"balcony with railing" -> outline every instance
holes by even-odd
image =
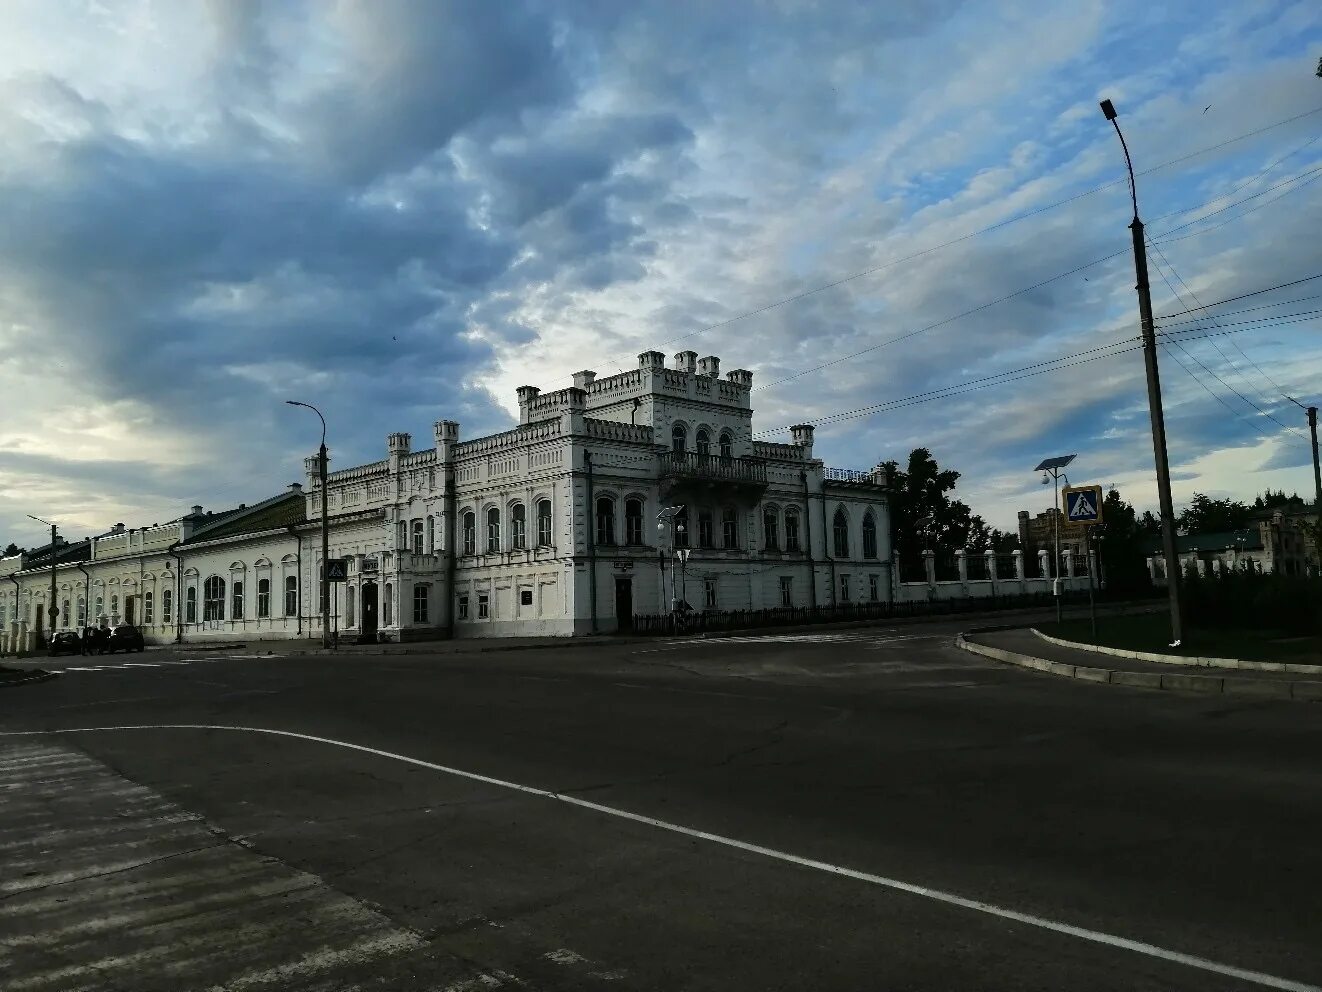
[[[740,485],[765,486],[767,482],[766,467],[764,461],[689,452],[670,451],[660,454],[659,477],[664,480],[691,482],[729,483]]]

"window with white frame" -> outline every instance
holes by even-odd
[[[627,545],[641,545],[643,541],[643,500],[635,498],[626,499],[625,508],[625,540]]]
[[[787,509],[785,513],[784,529],[785,533],[785,551],[790,552],[797,552],[801,550],[799,536],[799,516],[797,510]]]
[[[687,427],[682,423],[676,423],[672,428],[672,451],[681,454],[686,451],[687,443]]]
[[[413,554],[422,555],[425,551],[424,522],[420,517],[411,521],[412,548],[411,549]]]
[[[186,591],[185,623],[197,623],[197,591],[196,586],[190,585]]]
[[[426,554],[435,554],[435,518],[433,514],[426,517]]]
[[[879,601],[879,576],[875,574],[869,574],[869,592],[870,600],[874,602]]]
[[[492,553],[497,553],[501,550],[500,535],[500,513],[498,508],[492,507],[487,510],[486,518],[487,522],[487,552]]]
[[[537,503],[538,547],[548,547],[552,545],[552,504],[550,499],[543,499]]]
[[[96,596],[94,602],[94,616],[98,618],[104,615],[103,605],[104,601],[102,596]]]
[[[173,622],[173,594],[172,590],[167,589],[162,592],[162,622],[168,624]]]
[[[601,546],[611,546],[615,544],[614,512],[615,508],[614,502],[611,498],[603,496],[596,499],[595,515],[596,527],[596,545]]]
[[[77,601],[77,610],[78,608],[77,623],[80,628],[86,625],[86,599],[80,596]]]
[[[284,617],[296,617],[298,613],[298,582],[297,577],[292,575],[285,578],[284,595]]]
[[[219,576],[214,575],[209,577],[204,581],[203,592],[203,621],[218,621],[224,619],[225,581]],[[112,596],[112,613],[115,608],[115,601]]]
[[[257,615],[259,619],[269,618],[270,614],[270,578],[260,578],[258,581]]]
[[[144,624],[149,626],[154,623],[154,596],[153,592],[149,590],[144,593],[143,602],[144,606],[143,613],[143,620]]]
[[[521,503],[515,503],[511,509],[511,537],[512,547],[516,550],[524,550],[527,544],[526,507]]]
[[[67,599],[63,599],[61,609],[62,627],[69,628],[71,624],[70,607],[70,601]]]
[[[764,543],[766,550],[779,550],[779,514],[775,508],[767,508],[764,513]]]
[[[875,519],[870,510],[864,517],[862,528],[863,544],[863,557],[869,559],[876,559],[878,555],[877,529]]]
[[[793,605],[792,592],[792,576],[780,576],[779,581],[781,607],[790,607]]]
[[[849,535],[848,520],[843,508],[838,508],[834,515],[833,522],[833,540],[834,554],[836,558],[849,558]]]
[[[429,586],[420,584],[414,586],[413,595],[413,623],[424,624],[429,622],[428,615],[428,608]]]
[[[117,594],[110,596],[110,615],[114,616],[118,615],[119,609],[119,598]]]
[[[231,606],[231,618],[235,620],[240,620],[244,619],[244,583],[240,580],[236,580],[232,583]]]
[[[715,608],[717,605],[717,580],[711,577],[703,578],[704,594],[704,604],[706,608]]]
[[[478,619],[489,619],[489,596],[486,594],[478,594]]]
[[[469,597],[466,595],[460,595],[457,600],[457,618],[461,620],[467,620],[469,617]]]
[[[734,549],[738,547],[737,521],[737,511],[732,507],[727,507],[722,510],[722,521],[723,547],[727,549]]]
[[[846,574],[839,575],[839,595],[842,602],[850,602],[850,576]]]
[[[462,525],[463,555],[471,556],[476,553],[476,517],[474,512],[470,510],[464,512],[462,519]]]

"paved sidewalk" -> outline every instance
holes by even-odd
[[[1234,670],[1234,675],[1224,675],[1218,670],[1135,660],[1098,654],[1087,650],[1051,644],[1025,628],[961,635],[957,643],[966,650],[1012,664],[1070,678],[1139,688],[1271,698],[1322,701],[1322,681],[1310,680],[1293,673]]]

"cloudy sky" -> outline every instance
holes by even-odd
[[[1050,502],[1031,470],[1045,455],[1078,453],[1071,480],[1116,483],[1141,507],[1156,504],[1141,352],[1121,350],[1138,334],[1122,153],[1096,102],[1114,99],[1137,167],[1159,317],[1322,273],[1322,78],[1322,8],[1314,2],[833,2],[310,0],[3,0],[0,20],[0,539],[32,546],[42,538],[27,512],[62,522],[72,536],[173,518],[194,502],[217,508],[261,499],[298,479],[318,436],[315,416],[283,405],[288,396],[320,404],[330,421],[333,468],[384,457],[385,433],[405,429],[425,448],[434,419],[460,419],[465,438],[508,427],[520,383],[556,388],[579,367],[607,374],[635,365],[638,351],[691,349],[755,371],[756,429],[818,421],[818,452],[832,466],[865,468],[922,444],[964,475],[960,494],[995,524]],[[1311,490],[1303,413],[1283,396],[1322,401],[1322,279],[1169,319],[1161,363],[1177,503],[1198,491],[1249,498],[1266,487]]]

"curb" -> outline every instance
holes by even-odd
[[[1021,667],[1084,681],[1139,688],[1207,694],[1229,695],[1258,699],[1285,699],[1303,701],[1322,701],[1322,681],[1267,681],[1258,679],[1152,672],[1135,672],[1073,665],[1052,661],[969,641],[962,632],[954,640],[955,647],[973,654]]]
[[[1311,675],[1322,675],[1322,665],[1270,662],[1262,662],[1225,658],[1184,656],[1134,651],[1068,640],[1048,635],[1035,628],[1029,628],[1033,634],[1050,644],[1061,647],[1128,659],[1174,665],[1250,671],[1277,672]]]
[[[11,688],[27,684],[48,681],[57,678],[59,673],[36,669],[29,672],[27,678],[11,680],[0,680],[0,689]]]

